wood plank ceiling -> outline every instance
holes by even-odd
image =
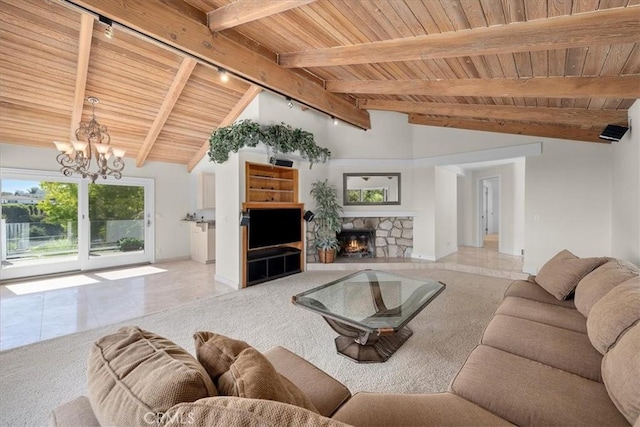
[[[293,98],[297,102],[363,128],[370,128],[367,110],[385,110],[407,113],[409,123],[599,142],[598,134],[609,123],[627,125],[627,110],[640,95],[640,0],[154,0],[0,0],[0,142],[49,147],[52,140],[68,140],[80,121],[89,119],[91,111],[86,96],[97,96],[101,101],[96,108],[97,121],[109,127],[113,144],[125,149],[139,167],[149,160],[186,164],[189,171],[206,154],[208,136],[216,127],[230,124],[262,88]],[[95,19],[98,14],[114,21],[115,38],[105,37],[106,24]],[[218,67],[228,70],[234,78],[222,83]]]

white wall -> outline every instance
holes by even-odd
[[[612,165],[612,195],[611,199],[612,207],[612,255],[640,265],[640,100],[636,100],[629,112],[631,127],[619,142],[613,144]]]
[[[524,272],[535,273],[549,259],[562,249],[568,249],[579,257],[611,255],[611,161],[612,147],[608,144],[545,141],[543,155],[526,159],[525,230],[525,247]]]
[[[183,165],[155,162],[148,162],[141,168],[135,167],[135,159],[129,157],[125,159],[126,164],[123,174],[127,176],[150,178],[154,179],[155,185],[155,252],[156,262],[165,259],[182,258],[190,256],[189,232],[188,224],[180,221],[189,210],[190,202],[189,190],[190,186],[190,177]],[[0,144],[0,166],[2,167],[48,171],[58,171],[59,167],[55,159],[58,151],[54,149],[47,149],[8,144]]]
[[[473,211],[473,202],[475,195],[473,187],[474,184],[471,172],[466,175],[459,175],[457,178],[457,210],[458,232],[458,246],[477,246],[477,240],[473,232],[474,228],[475,213]]]
[[[436,177],[435,167],[425,167],[423,168],[416,168],[413,172],[413,179],[416,184],[413,189],[413,205],[417,215],[414,217],[413,242],[414,246],[413,248],[412,257],[421,259],[436,260],[436,237],[435,233],[436,215]]]
[[[440,167],[435,167],[435,179],[434,183],[435,187],[435,220],[434,224],[435,242],[435,258],[438,259],[457,251],[457,215],[452,214],[457,211],[457,175],[453,172]]]

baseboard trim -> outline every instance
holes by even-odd
[[[240,289],[240,285],[239,282],[234,281],[218,274],[214,274],[214,280],[221,283],[231,287],[235,289]]]

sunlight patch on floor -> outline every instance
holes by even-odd
[[[62,277],[33,281],[23,282],[11,285],[7,285],[6,288],[17,295],[24,295],[34,293],[67,288],[98,283],[100,281],[82,274],[80,275],[66,276]]]
[[[149,266],[142,266],[144,267],[128,268],[129,269],[114,270],[100,273],[96,273],[95,275],[107,280],[116,280],[137,277],[166,272],[167,270],[155,267]]]

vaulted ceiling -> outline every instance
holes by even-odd
[[[217,127],[231,124],[258,93],[265,89],[293,99],[297,105],[318,110],[364,129],[371,128],[368,110],[406,112],[409,123],[603,143],[597,136],[606,124],[627,124],[627,110],[640,95],[640,0],[139,0],[0,0],[0,142],[52,148],[52,140],[70,140],[80,121],[91,117],[88,95],[100,98],[95,117],[109,128],[113,144],[125,149],[139,167],[150,160],[185,164],[190,171],[207,152],[209,134]],[[105,30],[112,20],[114,38],[106,37]],[[221,69],[232,77],[226,82],[221,81]]]

